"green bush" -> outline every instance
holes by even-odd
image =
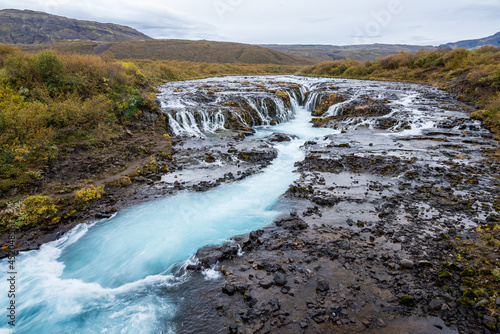
[[[6,210],[2,213],[1,224],[4,228],[9,228],[14,227],[20,229],[32,227],[45,223],[50,217],[57,213],[58,209],[53,200],[45,196],[30,196],[24,200],[14,203],[9,204]]]

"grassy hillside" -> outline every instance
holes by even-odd
[[[348,59],[354,59],[360,61],[373,61],[386,56],[402,52],[403,51],[413,53],[422,49],[425,50],[432,50],[436,48],[429,46],[397,45],[387,44],[350,45],[345,46],[323,45],[274,45],[261,45],[266,47],[293,55],[317,61],[324,61]]]
[[[140,39],[141,40],[151,38],[134,29],[124,26],[116,24],[77,20],[36,11],[24,10],[5,9],[0,11],[0,44],[28,44],[51,43],[67,40],[113,41],[134,40]]]
[[[476,104],[483,109],[472,114],[472,116],[483,121],[485,126],[500,137],[500,49],[492,46],[486,46],[474,51],[464,49],[429,51],[420,51],[414,54],[402,53],[382,58],[376,61],[361,62],[354,60],[348,60],[325,62],[304,69],[298,74],[309,76],[319,76],[397,81],[405,81],[432,84],[449,90],[458,95],[460,99]],[[500,154],[499,149],[496,154]]]
[[[446,48],[468,48],[470,49],[479,47],[487,45],[491,45],[496,47],[500,47],[500,32],[499,32],[495,34],[494,35],[483,38],[468,40],[460,41],[452,43],[448,43],[441,46],[441,47]]]
[[[220,63],[272,64],[283,65],[312,65],[314,61],[298,57],[263,47],[245,44],[224,42],[179,40],[143,40],[141,41],[130,41],[103,43],[93,42],[64,42],[47,45],[26,45],[18,46],[23,50],[29,52],[38,52],[47,49],[51,49],[66,53],[93,54],[111,54],[117,59],[144,59],[167,60]]]
[[[37,54],[25,53],[14,47],[0,45],[0,222],[0,231],[10,221],[15,220],[17,228],[26,228],[50,222],[56,212],[74,204],[74,197],[55,198],[54,193],[71,195],[74,190],[83,189],[81,194],[98,197],[100,189],[89,188],[90,194],[86,194],[87,184],[97,177],[94,166],[87,161],[94,161],[97,166],[104,164],[100,154],[121,149],[124,153],[118,157],[119,162],[109,162],[110,168],[123,168],[132,161],[145,158],[152,150],[145,145],[158,145],[158,140],[165,141],[163,134],[168,139],[165,119],[156,102],[156,85],[169,80],[191,79],[222,75],[293,74],[299,67],[279,65],[221,64],[168,61],[139,60],[118,61],[108,57],[84,55],[66,55],[47,50]],[[83,162],[89,166],[84,174],[92,179],[71,179],[65,175],[55,175],[56,182],[48,183],[47,171],[52,162],[63,158],[72,163],[70,170],[79,168]],[[6,203],[18,203],[4,211]],[[145,138],[150,138],[143,145],[139,142]],[[124,141],[128,146],[122,148]]]

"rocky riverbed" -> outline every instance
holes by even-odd
[[[305,144],[306,159],[295,164],[300,177],[283,196],[278,206],[291,211],[267,228],[234,238],[223,246],[207,247],[197,253],[198,262],[187,267],[188,271],[201,272],[209,268],[221,273],[222,277],[205,285],[204,293],[195,298],[185,298],[182,308],[191,317],[180,319],[179,333],[193,333],[213,328],[213,332],[244,333],[343,333],[362,332],[385,333],[489,333],[495,331],[497,319],[487,309],[491,295],[475,296],[474,308],[463,304],[464,289],[459,277],[467,266],[449,269],[457,253],[451,240],[470,237],[477,227],[498,218],[493,206],[498,197],[498,164],[487,155],[494,153],[497,144],[489,133],[467,117],[469,108],[445,93],[429,87],[420,86],[402,103],[397,91],[413,90],[414,85],[375,83],[360,94],[351,88],[338,90],[349,99],[338,112],[313,121],[317,126],[341,129],[341,133],[318,138]],[[204,283],[193,272],[195,285]],[[413,112],[422,115],[416,120],[409,116]],[[411,131],[419,124],[424,125],[420,131]],[[389,90],[379,90],[380,86],[388,86]],[[215,316],[206,318],[207,311]]]
[[[35,249],[45,242],[53,240],[79,222],[108,218],[118,211],[136,204],[185,192],[203,192],[226,183],[238,181],[265,170],[279,155],[278,146],[309,134],[309,129],[287,134],[286,124],[301,107],[309,113],[306,121],[317,129],[318,135],[304,142],[302,148],[305,158],[295,163],[297,178],[272,209],[283,213],[271,226],[229,239],[222,245],[202,247],[188,262],[176,265],[173,272],[182,282],[158,292],[168,300],[173,292],[179,297],[173,326],[178,333],[488,333],[496,331],[498,319],[495,309],[500,291],[475,287],[465,279],[478,264],[457,262],[457,241],[475,238],[477,227],[498,222],[499,166],[492,156],[498,144],[490,133],[468,117],[473,108],[458,101],[452,95],[432,87],[413,84],[285,77],[211,79],[167,84],[159,95],[172,134],[171,149],[154,154],[154,165],[130,176],[131,186],[108,186],[105,198],[76,215],[69,224],[21,236],[21,250]],[[491,257],[494,265],[500,254],[499,248],[491,248]]]

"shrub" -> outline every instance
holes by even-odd
[[[52,52],[48,51],[40,54],[36,57],[35,61],[34,66],[38,74],[41,78],[51,93],[55,95],[66,90],[66,87],[64,87],[65,80],[63,72],[64,72],[64,67],[58,56]]]
[[[3,212],[3,216],[1,220],[1,225],[8,228],[10,227],[9,225],[13,223],[16,228],[20,229],[37,226],[45,222],[50,217],[57,213],[58,209],[51,198],[44,196],[30,196],[24,200],[14,203],[8,204],[7,209]]]
[[[479,54],[490,53],[494,53],[500,51],[500,48],[495,47],[491,45],[485,45],[475,50],[475,52]]]
[[[461,67],[465,67],[467,66],[467,62],[472,53],[466,49],[460,48],[454,50],[445,57],[445,62],[447,70],[448,69],[455,69]]]
[[[132,183],[130,177],[126,176],[122,176],[118,181],[117,185],[121,187],[125,187],[131,185]]]
[[[77,202],[84,203],[100,199],[104,193],[104,186],[94,187],[96,186],[91,185],[91,186],[80,189],[75,192]]]

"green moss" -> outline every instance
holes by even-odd
[[[465,268],[460,274],[460,276],[465,277],[473,277],[477,275],[477,271],[475,269],[471,268]]]
[[[500,282],[500,268],[496,268],[492,270],[491,273],[493,276],[495,280],[495,281]]]
[[[404,295],[400,297],[400,299],[402,303],[407,305],[413,303],[415,300],[415,298],[409,295]]]
[[[443,270],[438,273],[438,277],[441,279],[447,279],[451,280],[453,278],[452,274],[448,271]]]
[[[477,294],[470,288],[465,288],[463,292],[463,296],[470,299],[470,300],[474,300],[478,298]]]
[[[469,298],[465,297],[461,298],[459,298],[455,301],[459,304],[465,307],[469,308],[474,306],[475,305]]]

